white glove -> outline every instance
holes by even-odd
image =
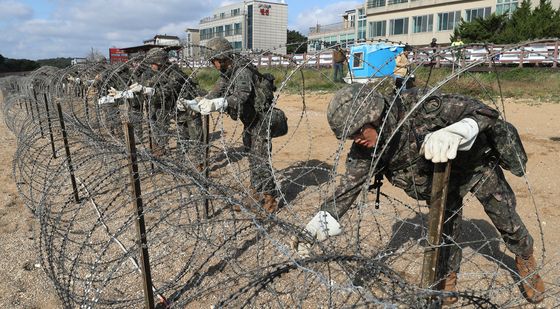
[[[99,106],[106,104],[114,103],[115,101],[114,97],[110,96],[103,96],[98,99],[98,105],[101,105]]]
[[[153,96],[155,92],[155,89],[151,87],[142,87],[143,91],[144,94],[149,96]]]
[[[308,223],[305,228],[305,229],[311,236],[316,238],[317,240],[322,241],[326,239],[330,236],[335,236],[341,234],[342,231],[339,222],[329,213],[325,211],[319,211]]]
[[[426,159],[435,163],[446,162],[455,158],[458,150],[461,151],[468,151],[473,145],[479,131],[479,128],[476,122],[470,118],[464,118],[458,122],[427,135],[421,148],[420,153],[423,153]]]
[[[203,98],[198,104],[198,106],[202,115],[207,115],[214,111],[216,111],[223,112],[228,105],[226,99],[224,98],[209,99]]]
[[[342,231],[339,222],[329,213],[325,211],[320,211],[306,224],[305,231],[310,237],[315,238],[320,241],[326,240],[329,236],[335,236],[341,234]],[[296,237],[293,237],[291,247],[296,250],[298,254],[303,258],[309,257],[310,252],[311,244]]]
[[[128,90],[120,93],[122,94],[119,97],[115,96],[115,98],[120,98],[120,97],[129,99],[134,98],[134,92],[130,91],[132,90]]]
[[[198,106],[198,103],[196,99],[191,100],[187,100],[183,98],[181,98],[177,100],[177,110],[180,111],[187,111],[188,108],[197,112],[200,112],[200,110]]]
[[[122,93],[121,91],[117,91],[114,87],[110,87],[110,89],[108,91],[108,96],[114,97],[118,95],[120,96],[121,92]]]
[[[142,91],[144,87],[136,82],[131,85],[130,85],[128,89],[132,92],[135,93]]]

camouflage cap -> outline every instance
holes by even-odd
[[[226,59],[230,56],[233,51],[233,47],[231,43],[226,39],[222,37],[217,37],[208,41],[207,46],[209,53],[209,59],[216,59],[221,60]]]
[[[154,63],[160,65],[162,65],[166,63],[168,59],[168,53],[162,48],[151,48],[146,54],[146,56],[145,61],[151,64]]]
[[[345,138],[358,131],[363,125],[377,121],[381,116],[384,108],[385,100],[383,96],[376,91],[373,84],[353,84],[343,88],[338,91],[330,102],[327,109],[327,114],[328,122],[337,139]]]

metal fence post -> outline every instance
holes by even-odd
[[[74,198],[76,203],[79,203],[80,199],[79,200],[78,190],[74,173],[68,141],[67,134],[64,121],[61,107],[60,102],[57,102],[57,107],[60,125],[62,134],[67,161],[69,171],[72,185]]]
[[[123,126],[128,150],[128,161],[132,195],[134,199],[134,204],[136,211],[136,227],[143,279],[143,283],[145,307],[151,309],[155,308],[154,301],[154,297],[152,287],[151,271],[150,267],[144,214],[143,207],[140,179],[137,162],[137,156],[133,126],[128,122],[124,122]]]
[[[51,121],[48,103],[47,95],[48,94],[44,93],[44,99],[47,117],[47,121],[49,134],[51,145],[52,150],[53,158],[57,158],[56,153],[53,134],[52,129]]]

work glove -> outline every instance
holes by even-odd
[[[341,234],[342,231],[339,222],[329,213],[325,211],[319,211],[307,224],[305,228],[305,232],[310,238],[314,238],[319,241],[323,241],[330,236],[335,236]],[[299,255],[304,258],[309,256],[311,244],[305,241],[302,241],[297,238],[292,238],[292,248],[296,250]]]
[[[202,100],[198,102],[198,106],[202,115],[207,115],[215,111],[223,112],[228,105],[226,99],[224,98],[209,99],[203,98]]]
[[[110,96],[103,96],[98,99],[98,105],[101,106],[101,105],[114,103],[115,101],[114,97]]]
[[[108,91],[108,96],[112,97],[115,99],[125,98],[129,99],[134,97],[134,93],[130,90],[124,91],[119,91],[114,88],[115,87],[110,87],[110,89]]]
[[[117,91],[114,87],[110,87],[108,91],[108,96],[115,97],[115,96],[120,95],[121,91]]]
[[[153,96],[155,92],[155,89],[151,87],[142,87],[143,91],[143,94],[150,96]]]
[[[129,86],[128,90],[133,91],[131,92],[136,93],[142,91],[144,87],[136,82],[134,83],[133,84]]]
[[[419,153],[424,155],[424,157],[434,163],[442,163],[455,158],[457,154],[457,151],[468,151],[473,145],[479,131],[479,128],[476,122],[470,118],[464,118],[458,122],[429,134],[425,138]]]
[[[190,109],[200,113],[200,110],[198,106],[198,101],[195,99],[191,100],[183,99],[185,98],[181,98],[177,100],[177,110],[180,111],[187,111],[187,109]]]

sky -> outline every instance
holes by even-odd
[[[7,58],[36,60],[59,57],[86,57],[93,49],[107,56],[109,47],[125,47],[141,45],[144,40],[151,39],[157,34],[175,35],[184,39],[186,28],[198,28],[199,19],[210,16],[215,8],[242,1],[206,0],[48,0],[0,0],[0,54]],[[288,5],[288,29],[298,31],[304,35],[308,34],[308,29],[318,23],[323,25],[341,22],[341,16],[346,10],[355,8],[364,1],[298,0],[284,0]]]

